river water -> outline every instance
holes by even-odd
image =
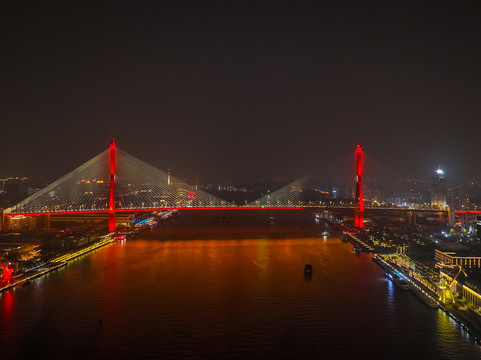
[[[481,349],[443,312],[428,308],[409,291],[400,290],[383,276],[383,272],[367,254],[354,255],[351,244],[342,243],[336,235],[325,238],[316,235],[316,231],[326,228],[326,224],[316,224],[307,229],[315,229],[309,237],[295,235],[296,221],[278,219],[279,225],[254,226],[249,237],[246,232],[229,230],[237,227],[233,219],[215,218],[200,235],[182,225],[173,225],[122,243],[110,245],[71,262],[64,268],[34,281],[29,285],[1,294],[0,345],[2,358],[97,359],[151,358],[168,359],[253,359],[340,359],[344,358],[377,359],[435,358],[440,359],[473,359],[481,357]],[[189,233],[189,239],[166,240],[175,228]],[[303,270],[306,262],[313,264],[313,278],[305,278]],[[278,232],[269,232],[269,227],[277,227]]]

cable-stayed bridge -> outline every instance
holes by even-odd
[[[21,216],[76,214],[109,214],[109,229],[116,230],[115,214],[123,212],[150,211],[173,209],[253,209],[257,208],[298,209],[309,207],[328,207],[320,202],[306,201],[303,195],[306,183],[302,180],[298,180],[282,188],[248,204],[239,206],[182,181],[152,166],[116,147],[113,140],[109,148],[43,189],[10,208],[5,209],[4,216]],[[353,208],[363,211],[362,198],[357,195],[357,203]],[[358,165],[358,186],[361,171]],[[358,155],[361,148],[358,144]]]

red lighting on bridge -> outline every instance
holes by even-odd
[[[114,196],[115,174],[115,142],[113,139],[110,144],[110,185],[109,208],[109,231],[116,231],[116,222],[114,210],[115,205]]]
[[[354,218],[355,226],[359,228],[364,228],[364,206],[363,202],[362,183],[362,164],[363,158],[362,146],[359,144],[357,144],[356,151],[357,168],[356,189],[356,201],[359,205],[359,209],[355,210]]]

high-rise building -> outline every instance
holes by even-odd
[[[445,206],[447,203],[447,192],[445,172],[439,167],[436,169],[432,178],[431,195],[431,205],[438,206]]]

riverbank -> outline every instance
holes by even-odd
[[[451,308],[447,308],[440,303],[433,293],[414,278],[410,276],[404,270],[397,266],[389,263],[384,260],[381,255],[374,255],[373,261],[381,267],[385,271],[395,272],[410,283],[410,290],[422,301],[430,308],[438,308],[447,314],[452,319],[479,345],[481,345],[481,325],[478,319],[474,319],[472,315],[462,310]]]
[[[69,261],[105,246],[115,242],[115,234],[111,233],[101,238],[100,241],[76,252],[63,255],[47,263],[45,263],[27,271],[15,277],[13,281],[7,284],[0,283],[0,292],[2,292],[17,286],[30,284],[28,283],[33,280],[55,270],[67,265]]]
[[[430,308],[438,308],[440,305],[437,300],[434,294],[427,289],[421,284],[414,279],[410,277],[400,268],[392,264],[387,263],[384,259],[378,255],[373,256],[373,261],[381,267],[384,271],[398,274],[405,279],[410,283],[410,290],[422,301]]]
[[[348,241],[356,248],[363,252],[381,254],[390,254],[396,252],[395,248],[389,247],[385,247],[379,246],[373,243],[373,241],[366,237],[359,234],[348,234],[343,235],[344,239]]]

